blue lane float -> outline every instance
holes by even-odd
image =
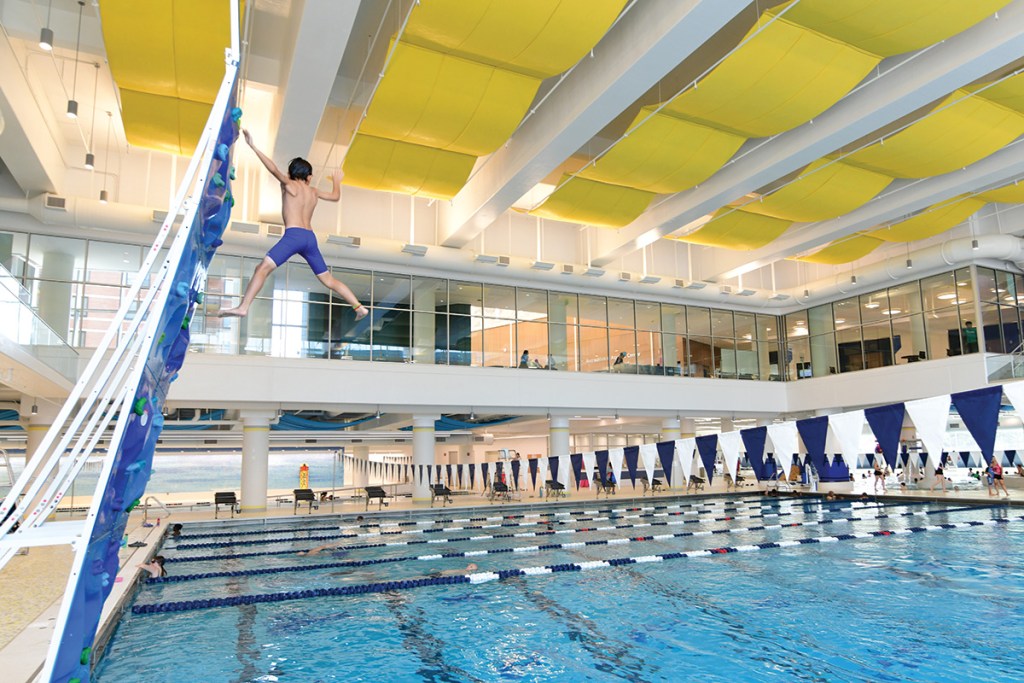
[[[1024,516],[1015,518],[940,524],[927,526],[803,538],[790,541],[768,542],[738,546],[727,546],[709,549],[576,563],[567,563],[526,568],[517,568],[442,577],[432,577],[336,587],[280,592],[276,593],[137,605],[133,606],[132,611],[136,615],[166,613],[332,596],[361,595],[442,585],[469,584],[474,585],[517,577],[524,577],[566,572],[579,572],[619,566],[660,562],[669,560],[716,556],[726,554],[795,547],[802,545],[906,535],[930,531],[989,526],[1024,520]]]
[[[802,511],[768,513],[707,519],[693,519],[635,524],[627,524],[599,527],[589,527],[530,532],[456,537],[440,539],[400,541],[366,544],[355,544],[340,546],[346,551],[376,548],[421,545],[431,545],[462,542],[474,542],[499,539],[594,532],[618,529],[631,529],[661,526],[672,526],[744,519],[779,517],[797,514]],[[297,552],[294,548],[289,550],[181,557],[167,557],[165,561],[169,563],[175,563],[237,559],[293,554]],[[876,509],[881,507],[917,505],[919,503],[891,503],[884,506],[869,505],[859,509]],[[344,536],[324,536],[320,537],[309,537],[302,540],[331,540],[344,538]]]
[[[177,583],[216,578],[232,578],[339,568],[352,568],[412,561],[431,561],[447,559],[476,557],[494,554],[541,552],[602,545],[613,545],[665,540],[679,538],[696,537],[825,525],[958,512],[978,509],[975,505],[934,511],[914,511],[892,514],[882,514],[869,517],[849,517],[747,527],[738,527],[700,531],[693,531],[644,536],[635,536],[617,539],[602,539],[579,542],[496,548],[474,551],[463,551],[426,555],[382,558],[367,560],[350,560],[319,564],[199,573],[148,579],[147,583]],[[627,525],[581,530],[582,531],[598,531],[636,528]],[[517,537],[536,537],[549,534],[529,532],[513,535]]]

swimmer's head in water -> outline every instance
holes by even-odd
[[[288,168],[289,178],[293,180],[308,181],[309,177],[312,173],[312,168],[310,163],[302,157],[296,157],[290,161]]]
[[[467,565],[466,570],[469,571],[474,571],[478,569],[478,565],[474,563],[471,563]]]

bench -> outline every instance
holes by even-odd
[[[229,506],[232,518],[238,510],[238,502],[236,494],[232,491],[226,492],[215,492],[215,498],[214,502],[215,510],[215,519],[218,519],[219,508],[221,505],[225,505]]]
[[[545,483],[545,498],[560,498],[566,496],[565,488],[564,485],[554,480],[547,480]]]
[[[688,493],[691,487],[695,490],[703,490],[705,486],[706,480],[696,475],[690,475],[686,490]]]
[[[308,510],[308,514],[311,514],[313,508],[318,507],[317,502],[317,498],[311,489],[294,489],[293,492],[294,497],[293,514],[297,514],[297,509],[301,502],[307,502],[309,505]]]
[[[430,486],[431,494],[431,508],[433,506],[435,499],[440,498],[442,499],[442,505],[452,502],[451,496],[452,492],[445,484],[433,484]]]
[[[365,509],[368,510],[369,503],[373,499],[378,499],[378,510],[389,504],[384,499],[389,496],[381,486],[368,486],[363,489],[366,493],[366,505]]]
[[[663,484],[658,478],[654,478],[649,481],[645,478],[640,478],[643,486],[643,495],[647,495],[648,492],[653,493],[663,492]]]
[[[598,479],[594,481],[594,486],[597,496],[599,497],[601,493],[605,493],[608,497],[616,492],[616,483],[608,479]]]
[[[503,502],[507,502],[511,501],[511,493],[507,484],[496,480],[491,486],[488,497],[489,501],[492,502],[497,499]]]

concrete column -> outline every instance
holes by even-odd
[[[734,431],[734,426],[732,418],[728,417],[721,417],[720,420],[720,432],[727,432]]]
[[[365,487],[369,485],[369,473],[368,469],[369,457],[369,446],[352,446],[351,449],[353,460],[353,486],[360,487]]]
[[[412,495],[414,502],[430,502],[430,492],[429,483],[433,478],[422,477],[422,483],[419,476],[419,465],[434,467],[435,463],[435,431],[434,424],[439,416],[435,415],[413,415],[413,465],[415,470]]]
[[[570,454],[570,442],[569,421],[568,417],[558,416],[551,416],[549,419],[549,456],[562,456]]]
[[[773,422],[772,418],[760,417],[756,419],[756,427],[766,427],[774,423]]]
[[[73,344],[74,340],[69,339],[72,285],[71,281],[74,275],[75,258],[73,254],[51,251],[44,254],[40,274],[42,279],[38,284],[38,313],[41,319],[62,338]]]
[[[680,421],[680,428],[681,438],[690,438],[696,436],[696,430],[694,418],[682,418]]]
[[[671,441],[681,438],[680,421],[678,418],[663,418],[660,433],[660,442]]]
[[[266,510],[268,491],[269,430],[271,420],[276,417],[276,413],[269,411],[242,411],[240,416],[243,424],[243,431],[240,508],[244,512],[261,512]]]
[[[422,364],[435,364],[436,324],[435,310],[437,306],[435,292],[431,283],[425,283],[413,291],[413,308],[412,357],[414,362]]]
[[[26,464],[36,457],[36,451],[43,438],[56,419],[60,407],[46,400],[23,396],[19,412],[22,423],[26,430]],[[36,411],[33,415],[33,406]]]

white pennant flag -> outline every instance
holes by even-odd
[[[739,431],[719,433],[718,443],[722,451],[726,470],[732,477],[734,483],[736,481],[738,461],[740,456],[740,452],[743,445],[741,435]]]
[[[566,486],[567,491],[570,489],[572,480],[571,465],[571,457],[567,455],[559,458],[559,474],[558,481]]]
[[[654,477],[655,462],[657,457],[657,449],[656,444],[644,444],[639,447],[639,453],[642,463],[647,475],[648,482],[652,481]]]
[[[539,484],[537,485],[546,487],[546,482],[551,479],[551,473],[550,475],[548,456],[543,456],[538,459],[538,470],[537,477]]]
[[[929,463],[935,468],[939,465],[948,423],[951,400],[949,394],[930,398],[905,402],[905,409],[911,420],[928,456]]]
[[[794,455],[798,450],[798,431],[796,423],[791,421],[780,423],[775,423],[767,426],[768,433],[773,445],[773,450],[776,461],[781,467],[780,476],[788,477]]]
[[[1024,421],[1024,382],[1013,382],[1003,385],[1003,390],[1021,420]]]
[[[593,486],[595,482],[593,481],[594,473],[596,466],[596,454],[593,452],[583,452],[583,472],[590,481],[591,486]]]
[[[844,461],[851,470],[857,467],[861,448],[860,444],[862,437],[865,418],[863,409],[847,412],[828,415],[830,430],[834,437]]]
[[[609,462],[616,481],[619,482],[623,481],[622,475],[622,471],[624,459],[624,448],[611,448],[609,451]]]
[[[692,471],[694,457],[695,441],[695,437],[689,437],[676,440],[675,443],[677,456],[682,472],[684,479],[681,485],[685,486],[689,482]]]

